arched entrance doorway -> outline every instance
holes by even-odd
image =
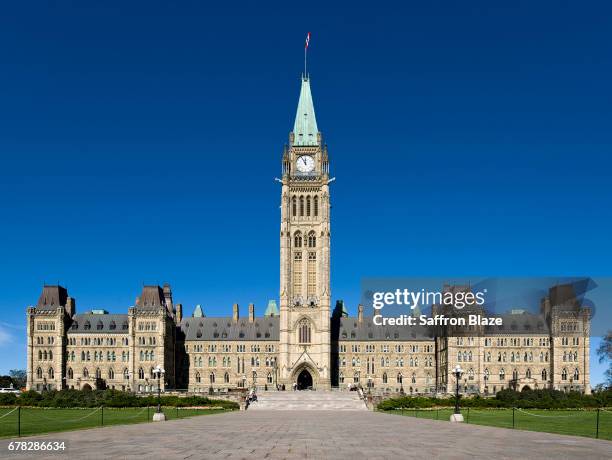
[[[312,376],[308,370],[307,369],[303,369],[300,373],[297,378],[297,389],[300,390],[306,390],[312,388],[313,384],[313,380]]]

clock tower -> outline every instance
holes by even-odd
[[[313,387],[319,389],[330,389],[330,233],[329,162],[327,148],[317,127],[309,77],[302,76],[301,89],[293,131],[289,135],[289,145],[285,147],[282,160],[282,179],[280,245],[280,309],[279,382],[289,388],[295,383],[301,388]]]

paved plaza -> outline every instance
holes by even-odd
[[[63,440],[68,447],[64,454],[35,453],[10,453],[7,448],[8,440],[0,441],[0,458],[58,458],[66,456],[77,459],[103,459],[114,458],[137,459],[149,458],[162,459],[288,459],[301,458],[324,459],[370,459],[437,458],[452,459],[467,458],[560,459],[571,458],[612,459],[612,442],[592,439],[428,420],[371,412],[291,411],[270,411],[259,410],[196,417],[168,422],[108,427],[22,438],[29,440]]]

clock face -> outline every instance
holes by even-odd
[[[315,162],[313,157],[308,155],[303,155],[303,156],[298,157],[296,166],[298,171],[304,173],[312,172],[314,170],[315,166]]]

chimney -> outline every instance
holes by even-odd
[[[360,325],[363,321],[363,305],[359,304],[361,305],[358,305],[358,323],[360,323]]]
[[[71,318],[73,317],[76,312],[76,302],[74,298],[70,297],[68,297],[67,302],[65,308],[66,314]]]
[[[173,309],[173,304],[171,288],[169,284],[170,283],[165,283],[163,287],[163,291],[164,299],[167,310],[171,313],[172,313]]]
[[[253,303],[250,303],[249,306],[249,322],[252,323],[255,321],[255,308]]]
[[[182,304],[178,303],[177,305],[176,303],[176,322],[179,323],[182,321]]]
[[[236,302],[233,306],[233,321],[237,322],[239,319],[239,306]]]

